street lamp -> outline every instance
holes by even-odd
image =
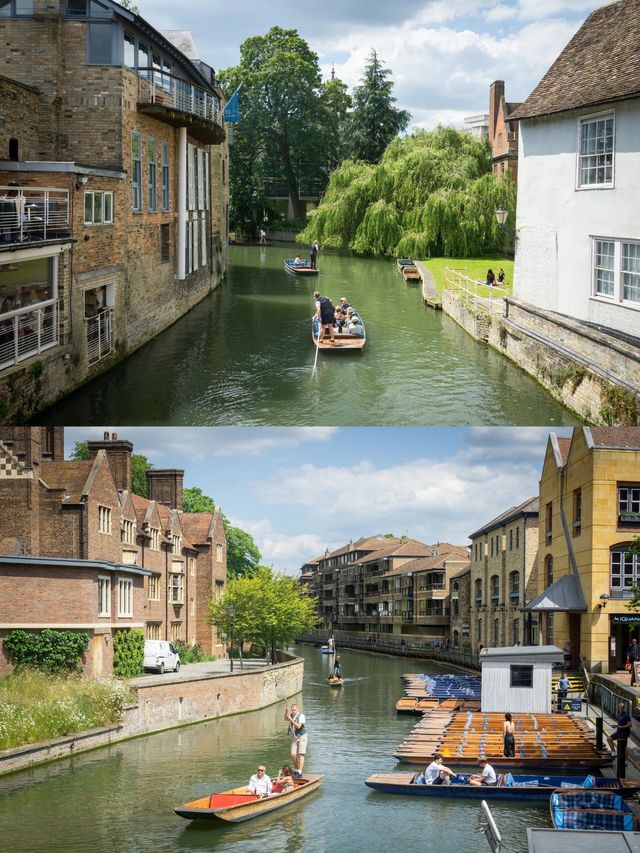
[[[234,667],[233,660],[233,621],[235,613],[235,606],[233,602],[229,602],[227,606],[227,613],[229,618],[230,632],[230,649],[229,653],[230,659],[230,672],[233,672]]]
[[[496,220],[500,229],[503,230],[508,216],[508,212],[501,203],[495,213]]]

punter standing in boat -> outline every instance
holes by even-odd
[[[512,716],[510,713],[506,713],[503,725],[503,753],[505,757],[515,757],[515,737],[514,739],[515,726],[512,720]]]
[[[312,244],[310,251],[310,261],[312,269],[317,269],[317,257],[319,249],[319,246],[316,240]]]
[[[285,710],[284,719],[289,723],[289,732],[292,740],[291,749],[291,753],[294,766],[294,776],[299,778],[302,774],[307,745],[307,736],[305,724],[305,715],[300,712],[296,704],[293,703],[290,710],[286,705]]]
[[[316,315],[318,322],[318,342],[322,343],[327,329],[328,331],[332,345],[335,343],[334,332],[335,309],[330,299],[317,291],[313,294],[316,301]]]

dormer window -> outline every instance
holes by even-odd
[[[112,12],[107,6],[97,0],[67,0],[66,5],[66,16],[72,18],[93,18],[112,19]]]

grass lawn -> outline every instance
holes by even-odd
[[[432,258],[424,261],[425,266],[433,275],[438,292],[441,293],[445,286],[445,271],[447,267],[457,270],[473,279],[484,282],[489,268],[493,270],[496,277],[501,267],[505,273],[505,281],[503,285],[510,294],[512,290],[514,260],[509,259],[491,258],[483,258],[479,259],[473,258],[462,259],[446,258]],[[478,290],[479,295],[488,296],[490,290],[487,286]]]

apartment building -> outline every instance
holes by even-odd
[[[28,415],[105,370],[173,323],[221,282],[227,263],[228,155],[222,111],[222,96],[213,68],[200,60],[190,35],[159,32],[142,17],[108,0],[9,0],[0,14],[0,269],[0,395],[3,399],[2,420]]]

